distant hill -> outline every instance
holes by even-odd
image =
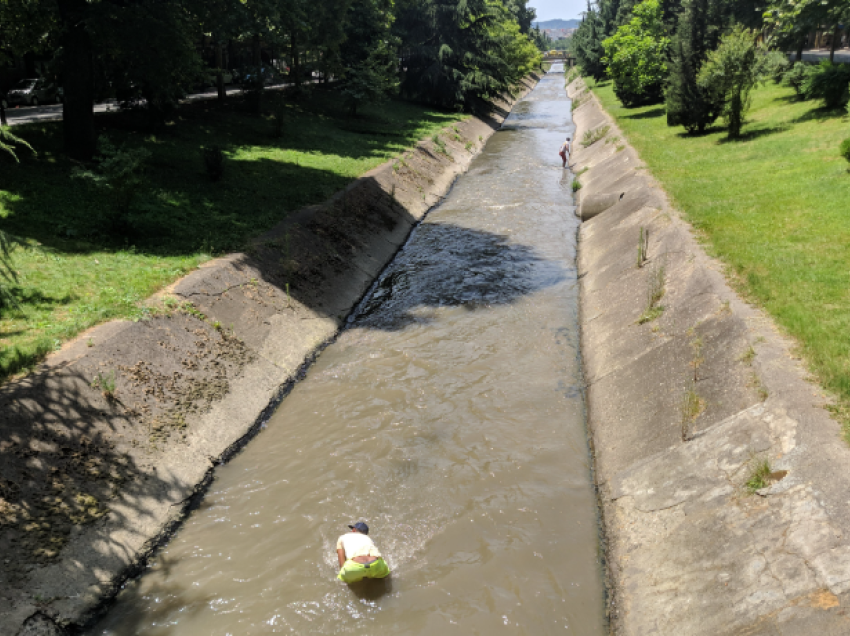
[[[539,22],[534,22],[533,26],[543,29],[577,29],[581,21],[578,19],[568,20],[554,19],[556,20],[551,20]]]

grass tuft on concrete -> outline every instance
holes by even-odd
[[[701,136],[688,136],[683,129],[667,127],[663,105],[626,109],[617,101],[610,83],[587,82],[670,196],[674,205],[685,214],[709,252],[727,264],[730,281],[745,298],[763,307],[799,344],[800,351],[820,383],[838,398],[837,415],[850,413],[850,252],[850,172],[839,150],[839,140],[846,138],[850,119],[846,113],[826,110],[814,102],[799,102],[790,88],[768,84],[753,91],[752,104],[741,140],[729,141],[725,130],[717,125]],[[850,417],[841,418],[850,441]]]

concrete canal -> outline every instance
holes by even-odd
[[[600,636],[606,632],[596,507],[586,436],[578,326],[578,289],[575,264],[577,222],[571,204],[570,177],[555,153],[572,126],[561,73],[555,69],[516,108],[445,200],[417,229],[336,342],[327,348],[255,440],[220,471],[204,501],[142,577],[127,586],[110,612],[90,633],[119,636],[241,636],[282,632],[302,634],[574,634]],[[350,588],[336,580],[336,539],[352,521],[364,519],[393,572],[386,581]]]

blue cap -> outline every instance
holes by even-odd
[[[356,530],[364,534],[368,535],[369,529],[366,523],[362,522],[357,522],[357,523],[347,526],[351,529]]]

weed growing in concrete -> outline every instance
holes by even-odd
[[[440,136],[436,134],[432,137],[432,142],[434,143],[436,151],[441,154],[445,155],[447,157],[451,157],[450,153],[446,147],[445,143],[442,138],[438,137]]]
[[[577,192],[582,188],[582,184],[580,182],[577,178],[574,178],[572,182],[572,189],[573,193]]]
[[[659,303],[665,293],[665,269],[663,265],[655,266],[650,272],[649,277],[649,285],[647,293],[647,306],[644,312],[638,320],[638,324],[644,324],[652,321],[659,317],[663,312],[664,308]]]
[[[582,176],[585,173],[589,170],[589,166],[586,166],[583,168],[578,172],[577,172],[575,176],[578,177]]]
[[[747,350],[742,355],[740,359],[741,362],[748,366],[752,366],[756,353],[753,347],[749,346]]]
[[[616,152],[619,152],[625,149],[626,146],[624,145],[618,145],[616,148]]]
[[[581,141],[582,146],[586,148],[592,145],[606,136],[610,129],[610,125],[605,125],[585,132]]]
[[[472,142],[467,142],[465,145],[465,149],[469,152],[471,153],[473,149],[474,145]]]
[[[648,240],[648,231],[641,225],[639,232],[639,237],[637,251],[637,267],[642,268],[647,260]]]
[[[705,400],[700,397],[696,391],[695,386],[692,382],[685,391],[680,405],[681,419],[681,434],[683,442],[689,442],[693,437],[693,423],[705,409]]]
[[[206,316],[198,309],[194,305],[193,303],[187,301],[179,306],[179,310],[188,315],[194,316],[196,318],[202,321],[206,321]]]
[[[617,144],[617,142],[619,142],[621,138],[617,135],[609,138],[605,140],[605,145],[612,144]]]
[[[115,398],[116,388],[116,375],[114,371],[110,371],[108,374],[104,374],[100,371],[91,383],[91,388],[100,389],[103,395],[107,400],[111,400]]]
[[[745,487],[750,494],[754,494],[758,491],[770,485],[770,478],[772,472],[768,458],[760,458],[762,459],[752,458],[749,477],[745,483]]]
[[[690,329],[688,333],[692,338],[690,345],[692,352],[692,358],[689,364],[693,371],[693,382],[696,383],[699,379],[699,369],[704,361],[704,358],[702,357],[703,341],[701,337],[696,336],[694,329]]]
[[[571,111],[574,111],[579,108],[589,100],[589,95],[586,90],[576,96],[572,101],[571,107]]]

